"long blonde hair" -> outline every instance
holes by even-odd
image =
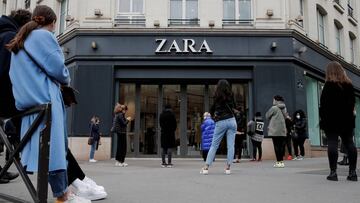
[[[344,83],[348,83],[351,84],[352,82],[347,75],[345,71],[339,62],[335,61],[331,61],[327,66],[326,71],[326,82]]]

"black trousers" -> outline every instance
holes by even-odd
[[[167,153],[168,158],[168,162],[166,163],[171,164],[172,155],[172,151],[171,148],[162,148],[162,163],[166,164],[165,157]]]
[[[353,132],[343,133],[330,132],[326,132],[326,133],[328,140],[328,152],[329,166],[331,170],[335,170],[337,169],[338,149],[338,137],[340,137],[348,153],[349,165],[349,169],[352,170],[356,170],[357,160],[357,150],[354,143],[353,138]]]
[[[203,160],[206,161],[207,155],[209,151],[210,150],[203,150],[202,153]]]
[[[259,151],[259,156],[258,160],[261,160],[262,158],[262,142],[254,141],[256,140],[251,140],[253,148],[253,159],[256,159],[257,151]]]
[[[235,140],[234,155],[234,159],[236,159],[236,155],[238,159],[241,159],[242,149],[243,151],[243,141],[244,141],[246,137],[243,135],[236,134]]]
[[[116,160],[122,163],[125,161],[125,158],[127,150],[127,137],[126,133],[116,133],[117,135],[117,145]]]
[[[292,144],[291,143],[292,139],[290,134],[287,134],[286,139],[286,146],[288,150],[288,153],[291,157],[292,155]],[[285,149],[284,151],[284,155],[282,156],[285,156]]]
[[[286,137],[272,137],[274,147],[275,155],[276,153],[276,158],[278,162],[281,161],[283,161],[283,159],[285,148]]]
[[[301,156],[305,156],[305,152],[304,145],[306,138],[296,138],[298,139],[293,139],[294,152],[295,154],[293,155],[298,156],[299,156],[299,148],[300,150],[300,154]]]
[[[68,178],[68,185],[73,184],[71,183],[77,179],[77,178],[81,180],[82,180],[86,177],[85,176],[84,172],[83,172],[75,158],[71,152],[69,148],[68,147],[67,154],[66,158],[68,162],[67,172]]]

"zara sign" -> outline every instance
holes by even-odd
[[[156,54],[168,54],[173,52],[178,53],[200,53],[204,52],[210,54],[214,53],[213,52],[208,44],[206,40],[203,40],[200,46],[196,46],[196,43],[194,39],[184,39],[180,42],[176,40],[171,41],[167,42],[169,41],[166,39],[155,39],[156,43],[158,43],[158,45],[155,51]],[[180,44],[182,46],[179,46],[179,42]]]

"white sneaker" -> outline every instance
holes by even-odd
[[[96,182],[92,180],[93,179],[87,177],[86,175],[85,178],[83,180],[84,183],[91,187],[93,187],[97,189],[98,190],[105,191],[104,187],[96,184]]]
[[[127,163],[123,162],[122,165],[123,167],[127,167],[129,165]]]
[[[297,160],[303,160],[304,158],[304,157],[300,155],[300,156],[297,157]]]
[[[107,193],[103,190],[99,189],[99,188],[94,186],[90,186],[90,184],[88,184],[78,179],[76,179],[72,184],[73,188],[75,188],[75,192],[77,196],[90,200],[98,200],[103,199],[107,197]]]
[[[208,169],[202,168],[200,172],[200,174],[207,175],[208,175]]]
[[[282,166],[281,162],[277,162],[272,166],[275,168],[282,168]]]
[[[121,163],[117,161],[115,162],[115,166],[121,166]]]
[[[94,159],[89,159],[89,162],[92,163],[96,163],[98,161]]]
[[[224,173],[227,175],[230,175],[231,174],[231,170],[229,169],[225,169]]]
[[[68,195],[68,200],[63,203],[91,203],[91,200],[85,199],[76,195],[72,193]]]
[[[280,164],[280,168],[284,168],[285,166],[283,161],[281,161]]]

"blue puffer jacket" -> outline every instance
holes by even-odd
[[[213,119],[209,118],[206,118],[202,124],[201,126],[202,134],[202,144],[201,149],[204,150],[209,150],[211,146],[213,136],[215,127],[215,123]]]

